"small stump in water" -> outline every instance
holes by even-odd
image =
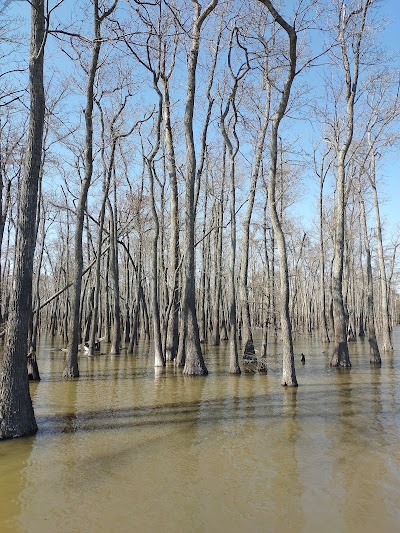
[[[27,357],[27,365],[28,377],[29,381],[40,381],[40,376],[37,363],[36,356],[33,352],[30,352]]]

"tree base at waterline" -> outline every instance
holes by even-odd
[[[331,367],[335,367],[350,368],[351,366],[347,342],[341,342],[337,345],[336,345],[334,350],[330,364]]]
[[[234,364],[234,365],[230,367],[229,373],[235,375],[239,375],[241,374],[241,370],[239,365],[238,364]]]
[[[63,372],[63,378],[66,379],[71,379],[79,377],[79,371],[78,367],[73,367],[69,368],[66,367]]]
[[[188,363],[187,358],[186,361],[182,374],[186,376],[195,376],[208,375],[208,371],[204,364],[201,362],[192,363]]]
[[[257,364],[257,368],[258,372],[263,373],[267,373],[268,371],[267,357],[261,357],[260,359],[259,357]]]
[[[369,338],[370,352],[370,363],[377,366],[381,366],[381,359],[378,345],[376,340],[372,338]]]
[[[294,380],[285,380],[283,379],[281,383],[282,386],[287,387],[298,387],[298,384],[296,379]]]
[[[35,435],[38,429],[35,418],[31,399],[28,393],[21,396],[16,404],[8,400],[0,399],[0,440]]]

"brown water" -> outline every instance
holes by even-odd
[[[184,378],[171,367],[155,375],[148,349],[141,347],[135,355],[80,357],[80,380],[62,381],[63,353],[43,340],[38,357],[42,381],[30,386],[39,429],[36,437],[0,442],[0,532],[58,533],[103,532],[359,532],[400,531],[400,327],[393,336],[396,349],[393,357],[385,358],[381,369],[370,368],[366,340],[351,345],[352,370],[332,370],[317,338],[298,338],[295,343],[299,389],[293,390],[280,387],[281,372],[279,346],[270,346],[269,374],[229,376],[226,349],[205,348],[209,377]],[[300,365],[300,352],[306,353],[306,365]]]

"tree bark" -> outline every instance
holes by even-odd
[[[191,45],[188,62],[188,76],[184,120],[184,126],[186,146],[185,207],[185,239],[184,248],[185,260],[184,283],[182,313],[183,325],[182,340],[185,353],[185,365],[182,374],[189,375],[206,375],[208,371],[204,361],[201,347],[196,313],[195,274],[195,197],[196,159],[193,129],[193,120],[196,83],[196,70],[199,52],[201,26],[210,13],[214,10],[217,4],[217,0],[212,0],[201,14],[201,5],[197,1],[192,0],[194,12]]]
[[[343,294],[343,270],[345,246],[345,194],[346,176],[345,172],[347,155],[353,139],[354,119],[354,106],[359,75],[360,54],[361,42],[365,25],[367,11],[371,0],[365,0],[360,11],[360,20],[358,30],[355,36],[355,41],[351,43],[351,47],[353,55],[353,72],[351,72],[350,62],[348,54],[349,45],[346,32],[350,17],[343,12],[339,16],[340,24],[338,37],[341,51],[345,77],[346,101],[346,127],[344,139],[337,156],[336,183],[335,230],[334,255],[332,278],[332,287],[334,322],[334,349],[331,361],[331,366],[340,367],[351,367],[347,339],[347,318],[344,305]]]
[[[98,0],[93,0],[93,11],[94,39],[86,93],[85,124],[86,131],[85,146],[84,178],[81,187],[76,214],[74,245],[74,272],[71,309],[71,315],[69,327],[69,344],[63,374],[63,378],[73,378],[79,376],[78,359],[78,347],[80,339],[80,304],[82,280],[83,262],[82,237],[85,211],[88,193],[92,178],[93,170],[93,115],[95,79],[98,67],[101,44],[101,25],[104,19],[114,11],[118,0],[115,0],[111,7],[100,16],[99,4]]]
[[[381,301],[382,325],[382,345],[384,352],[393,352],[393,346],[391,338],[391,333],[389,313],[389,306],[387,284],[387,278],[384,257],[383,244],[382,229],[379,206],[378,194],[376,182],[375,154],[371,145],[371,171],[369,178],[373,193],[375,215],[378,250],[378,260],[380,275]],[[371,141],[369,137],[370,145]]]
[[[44,0],[31,0],[31,37],[29,71],[30,109],[29,134],[20,193],[19,226],[14,275],[14,286],[12,294],[0,384],[0,439],[19,437],[36,433],[37,427],[29,389],[27,367],[28,329],[32,311],[32,279],[35,244],[36,219],[38,188],[42,156],[45,107],[43,72],[45,33]]]
[[[260,0],[268,9],[275,20],[287,34],[289,41],[289,65],[287,75],[281,95],[278,106],[273,116],[272,123],[270,145],[270,160],[268,190],[268,196],[271,220],[279,254],[280,280],[281,319],[283,360],[282,386],[298,386],[295,369],[291,323],[289,311],[289,279],[287,255],[285,237],[277,208],[276,193],[279,126],[286,112],[292,86],[296,73],[297,49],[297,35],[295,29],[284,20],[275,9],[269,0]]]
[[[375,321],[374,316],[374,297],[372,271],[371,256],[369,241],[366,216],[364,200],[363,199],[360,192],[359,200],[361,209],[362,225],[364,240],[364,244],[366,256],[367,278],[367,300],[368,340],[370,347],[370,363],[376,365],[381,365],[381,359],[378,345],[376,337]]]

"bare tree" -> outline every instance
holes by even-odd
[[[24,168],[20,194],[19,227],[15,262],[14,283],[6,336],[6,340],[0,384],[0,438],[10,438],[33,434],[38,431],[29,390],[27,367],[28,328],[32,309],[32,278],[35,243],[37,200],[42,154],[45,107],[43,76],[44,50],[46,37],[45,27],[44,0],[31,0],[31,39],[29,69],[30,113],[28,142],[25,155]]]
[[[350,10],[343,1],[338,15],[338,41],[340,46],[345,83],[345,94],[346,104],[345,119],[346,123],[343,141],[338,148],[336,166],[336,196],[334,257],[332,281],[334,324],[334,349],[331,361],[331,366],[351,367],[347,339],[347,318],[343,298],[343,268],[345,248],[345,221],[346,159],[353,139],[354,121],[354,108],[360,69],[361,47],[366,22],[367,12],[373,0],[363,0],[355,6],[351,3]],[[352,59],[348,54],[352,53]]]
[[[86,94],[85,123],[86,130],[85,147],[84,177],[81,186],[76,214],[76,219],[74,243],[74,277],[71,306],[72,310],[69,328],[69,345],[66,357],[63,378],[73,378],[79,376],[78,359],[78,347],[80,340],[80,308],[83,262],[82,238],[84,218],[88,193],[92,178],[93,170],[93,113],[95,80],[98,69],[100,52],[102,43],[101,32],[101,25],[115,10],[118,0],[114,1],[110,8],[105,10],[101,13],[98,0],[93,0],[93,14],[94,36],[90,67],[89,66]]]
[[[281,220],[278,214],[276,192],[278,161],[278,145],[279,127],[287,108],[293,82],[296,75],[297,53],[297,34],[295,28],[288,23],[278,12],[270,0],[260,0],[267,8],[276,22],[284,31],[287,35],[289,43],[287,72],[278,105],[272,117],[270,143],[269,149],[270,159],[268,189],[268,196],[271,220],[277,244],[279,256],[280,276],[281,316],[283,363],[282,386],[298,386],[295,369],[291,323],[289,312],[289,279],[286,242]]]
[[[183,329],[180,341],[185,357],[185,364],[183,373],[187,375],[203,375],[208,373],[202,354],[196,313],[195,286],[195,197],[196,163],[195,143],[193,132],[193,120],[196,85],[196,70],[199,52],[201,29],[204,22],[217,5],[218,0],[212,0],[205,9],[201,11],[201,6],[196,0],[192,0],[193,10],[193,20],[190,50],[188,60],[188,73],[184,120],[184,126],[186,146],[185,206],[184,220],[185,224],[185,239],[184,246],[185,266],[184,270],[182,312]]]

